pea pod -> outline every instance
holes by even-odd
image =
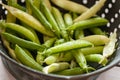
[[[5,33],[2,33],[3,36],[6,40],[15,44],[18,44],[20,46],[28,49],[37,50],[41,49],[42,51],[44,48],[44,47],[34,42],[33,42],[26,40],[23,39],[15,36],[9,33],[3,32]]]
[[[47,8],[46,4],[42,2],[41,7],[41,8],[47,19],[50,23],[52,26],[53,31],[58,38],[60,38],[61,34],[60,36],[60,30],[58,26],[56,21],[55,20],[50,10]]]
[[[85,57],[88,63],[89,62],[95,62],[103,65],[104,67],[108,62],[107,58],[103,58],[105,57],[100,54],[89,54],[91,55],[86,55]],[[102,59],[102,63],[101,61]]]
[[[3,23],[4,27],[9,28],[13,30],[18,32],[23,35],[27,38],[32,41],[35,41],[35,37],[33,33],[31,31],[24,27],[20,25],[12,23]]]
[[[81,21],[79,21],[68,27],[67,30],[70,30],[81,29],[81,30],[89,28],[101,26],[105,26],[108,22],[108,20],[103,18],[97,17],[98,18],[93,18]]]
[[[86,47],[94,45],[93,44],[87,41],[83,40],[73,40],[75,41],[70,41],[56,46],[50,48],[46,50],[45,50],[44,54],[47,55],[49,55],[62,52],[72,50],[81,48]]]
[[[50,24],[44,16],[42,12],[36,7],[35,7],[31,1],[29,0],[25,0],[28,1],[31,7],[32,11],[32,12],[39,21],[43,24],[46,29],[51,30],[52,29],[52,25]]]
[[[52,36],[53,38],[54,34],[50,31],[46,30],[42,24],[36,19],[32,16],[27,13],[20,10],[16,8],[9,6],[8,6],[4,4],[2,4],[9,12],[17,18],[31,27],[40,32],[44,34],[45,35]]]
[[[16,45],[15,49],[15,53],[18,59],[25,65],[27,65],[27,66],[37,70],[42,71],[43,67],[37,63],[34,59],[27,55],[25,51],[20,47],[17,45]]]
[[[58,24],[59,28],[60,28],[62,37],[67,41],[69,41],[69,37],[67,31],[65,29],[66,27],[64,21],[60,12],[57,8],[53,7],[52,8],[52,12],[55,19]]]
[[[89,35],[91,36],[87,36],[80,39],[85,40],[86,40],[92,43],[96,46],[100,45],[104,45],[108,43],[110,40],[107,36],[103,35]]]
[[[65,23],[67,26],[67,27],[73,24],[73,22],[72,17],[70,13],[66,13],[65,15],[64,13],[64,19]]]
[[[97,54],[101,54],[103,51],[104,46],[96,46],[94,47],[89,47],[80,49],[80,50],[84,55]]]

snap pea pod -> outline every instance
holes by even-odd
[[[16,17],[15,17],[9,12],[8,11],[6,22],[15,22],[16,21]],[[13,3],[17,3],[17,0],[9,0],[7,1],[8,5],[13,6]]]
[[[31,7],[32,11],[32,12],[35,16],[41,23],[42,24],[43,24],[46,29],[51,30],[52,28],[52,26],[47,20],[41,11],[36,7],[35,7],[31,1],[32,0],[25,0],[28,1]]]
[[[75,39],[79,39],[84,37],[85,35],[84,34],[84,30],[83,30],[78,29],[74,31],[74,33]]]
[[[54,7],[52,7],[52,12],[55,19],[61,31],[61,34],[63,38],[67,41],[69,41],[69,36],[66,30],[65,29],[66,27],[62,16],[60,11],[58,11],[60,10]]]
[[[30,52],[30,51],[24,48],[22,48],[28,56],[30,56],[33,60],[34,58],[33,56]]]
[[[35,38],[34,42],[38,44],[41,44],[38,36],[36,32],[33,28],[30,27],[26,24],[22,22],[21,23],[21,24],[32,32]]]
[[[99,0],[99,2],[94,5],[89,9],[78,17],[73,21],[76,22],[88,19],[95,15],[104,5],[104,3],[108,0]]]
[[[57,24],[57,23],[54,18],[52,14],[45,4],[45,3],[42,2],[41,4],[41,8],[47,19],[50,23],[52,25],[52,29],[54,30],[52,30],[59,39],[61,35],[60,33],[60,30]]]
[[[56,41],[56,38],[52,38],[50,39],[45,42],[44,43],[43,45],[47,47],[48,48],[49,48],[53,46],[55,41]]]
[[[67,30],[70,30],[81,29],[81,30],[84,29],[95,27],[101,26],[105,26],[108,22],[108,20],[103,18],[97,17],[98,18],[93,18],[81,21],[79,21],[68,27]]]
[[[74,52],[73,55],[75,58],[77,62],[81,68],[86,70],[86,72],[88,72],[88,68],[86,59],[83,53],[79,50],[78,50]]]
[[[68,68],[69,68],[69,63],[65,62],[62,62],[58,63],[54,63],[50,65],[43,68],[43,72],[47,74],[53,72],[64,70]]]
[[[32,68],[37,70],[42,71],[43,67],[37,63],[34,59],[27,55],[26,53],[20,46],[16,45],[15,49],[15,53],[18,59],[25,65]]]
[[[85,57],[87,61],[87,62],[95,62],[101,64],[101,65],[105,66],[108,62],[107,58],[105,58],[104,56],[101,55],[101,54],[90,54],[90,55],[87,55]],[[102,63],[101,60],[103,60]],[[103,59],[104,59],[104,60]]]
[[[64,20],[67,27],[73,24],[73,20],[71,14],[70,13],[66,13],[65,15],[64,13]]]
[[[85,40],[86,40],[92,43],[96,46],[103,45],[107,44],[110,40],[107,36],[103,35],[89,35],[91,36],[87,36],[80,39]]]
[[[46,5],[49,10],[51,11],[52,7],[50,1],[51,0],[43,0],[43,1]]]
[[[40,8],[41,0],[33,0],[33,5],[37,7],[36,8],[40,10]]]
[[[46,56],[42,55],[42,52],[38,51],[37,54],[36,59],[37,63],[40,63],[38,64],[43,65],[45,57]]]
[[[26,8],[16,3],[12,3],[14,4],[12,6],[23,11],[26,11]]]
[[[76,75],[84,74],[86,71],[87,70],[77,67],[75,67],[75,68],[63,70],[64,71],[60,71],[53,73],[56,74],[69,76]],[[90,71],[92,71],[92,69],[90,68],[87,69]]]
[[[20,20],[28,25],[41,33],[43,33],[45,35],[52,36],[53,38],[54,34],[50,31],[46,30],[42,24],[36,19],[32,16],[27,13],[20,10],[16,8],[9,6],[8,6],[4,4],[2,4],[9,12],[17,18],[20,19]]]
[[[31,15],[32,15],[32,10],[28,1],[26,0],[25,0],[26,6],[25,5],[26,9],[26,12]],[[32,0],[29,1],[34,2]],[[34,0],[34,1],[35,1],[36,0]]]
[[[9,33],[5,32],[2,33],[2,34],[6,40],[15,44],[17,44],[22,47],[29,49],[36,50],[42,50],[46,48],[42,46],[34,42],[33,42],[26,40],[23,39],[15,36]]]
[[[100,35],[105,35],[105,31],[104,33],[100,28],[96,27],[95,28],[91,28],[89,29],[93,34]]]
[[[103,51],[104,46],[96,46],[94,47],[88,47],[80,49],[80,50],[84,55],[97,54],[101,54]]]
[[[67,10],[77,13],[82,13],[88,10],[88,8],[80,4],[76,3],[72,1],[66,0],[51,0],[54,4],[66,10]],[[72,5],[72,6],[71,7],[71,5]]]
[[[35,41],[35,37],[33,33],[31,31],[24,27],[20,25],[13,23],[3,23],[4,27],[7,28],[11,29],[18,32],[19,33],[23,35],[27,38],[32,41]]]
[[[75,41],[70,41],[56,46],[50,48],[46,50],[45,50],[43,54],[48,55],[49,55],[62,52],[72,50],[81,48],[91,46],[93,46],[93,44],[85,40],[73,40]]]

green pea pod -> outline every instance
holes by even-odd
[[[84,37],[85,35],[84,36],[84,31],[82,30],[78,29],[74,31],[75,40],[76,39],[80,39]]]
[[[43,24],[46,29],[51,30],[52,28],[52,26],[47,20],[41,11],[35,6],[33,4],[31,1],[32,0],[25,0],[28,1],[31,7],[32,11],[32,12],[39,21]]]
[[[25,51],[20,47],[17,45],[16,45],[15,49],[15,53],[17,57],[21,62],[22,63],[25,65],[27,65],[27,66],[37,70],[42,71],[43,67],[37,63],[34,59],[27,55]]]
[[[103,35],[89,35],[91,36],[87,36],[80,39],[85,40],[86,40],[92,43],[96,46],[97,44],[97,46],[102,45],[103,45],[107,44],[110,40],[107,36]]]
[[[48,49],[44,52],[45,55],[49,55],[62,52],[72,50],[81,48],[91,46],[93,46],[93,44],[85,40],[73,40],[75,41],[70,41],[56,46],[52,47]]]
[[[60,30],[57,24],[57,23],[54,18],[52,14],[48,8],[47,7],[45,3],[43,1],[41,4],[41,8],[47,19],[50,23],[52,25],[52,29],[54,30],[52,30],[59,39],[60,37]]]
[[[94,47],[89,47],[80,49],[81,51],[84,55],[97,54],[101,54],[103,51],[104,46],[96,46]]]
[[[106,58],[100,54],[89,54],[91,55],[86,55],[85,57],[88,63],[89,62],[95,62],[103,65],[104,67],[108,62],[107,58]],[[101,63],[100,62],[102,59],[103,61]],[[105,60],[103,60],[103,59],[104,59]]]
[[[65,15],[64,13],[64,19],[65,23],[67,26],[67,27],[73,24],[73,22],[72,17],[70,13],[66,13]]]
[[[29,49],[36,50],[44,50],[46,48],[42,46],[34,42],[33,42],[26,40],[23,39],[15,36],[9,33],[3,32],[5,33],[2,33],[3,36],[6,40],[15,44],[17,44],[22,47]]]
[[[34,0],[33,3],[35,7],[36,5],[36,8],[40,9],[41,0]]]
[[[105,31],[104,33],[100,28],[96,27],[95,28],[91,28],[89,29],[93,34],[100,35],[105,35]]]
[[[83,29],[85,29],[99,26],[103,26],[107,24],[108,22],[108,20],[103,18],[97,17],[98,18],[93,18],[81,21],[79,21],[68,27],[67,30],[73,30],[78,29],[78,28],[82,30]]]
[[[56,38],[52,38],[48,40],[43,44],[43,45],[47,47],[48,48],[50,48],[52,45],[53,47],[53,45],[56,40]]]
[[[88,68],[86,59],[83,53],[79,50],[78,50],[74,52],[73,55],[75,58],[77,62],[81,68],[86,70],[86,72],[88,72]]]
[[[9,12],[17,18],[31,27],[40,32],[44,34],[45,35],[52,36],[53,38],[54,34],[50,31],[46,30],[42,24],[36,19],[32,16],[27,13],[20,10],[16,8],[9,6],[8,6],[4,4],[2,4]]]
[[[64,75],[68,76],[75,75],[79,75],[85,73],[87,71],[84,69],[82,69],[78,67],[75,67],[75,68],[63,70],[64,71],[55,72],[55,74]],[[89,68],[87,69],[90,71],[93,69]]]
[[[24,27],[20,25],[12,23],[3,23],[4,25],[4,27],[9,28],[18,32],[23,35],[27,38],[32,41],[35,41],[35,37],[33,33],[31,31]]]
[[[43,65],[45,57],[45,56],[41,54],[43,53],[39,51],[37,52],[36,61],[41,65]]]
[[[52,7],[52,12],[55,19],[61,31],[61,36],[67,41],[69,41],[69,37],[67,31],[65,29],[66,27],[62,16],[60,11],[58,11],[60,10],[54,7]]]
[[[68,68],[69,68],[69,63],[65,62],[62,62],[58,63],[54,63],[50,65],[43,68],[43,72],[47,74],[53,72],[64,70]]]

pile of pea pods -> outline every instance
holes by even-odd
[[[23,6],[17,3],[17,0],[9,0],[7,1],[8,5],[1,3],[1,5],[5,7],[8,11],[8,13],[5,20],[1,20],[0,22],[0,26],[1,32],[0,31],[1,38],[5,47],[6,47],[10,56],[17,61],[17,62],[42,72],[46,74],[70,75],[75,75],[88,73],[92,71],[96,70],[98,65],[102,67],[106,66],[107,65],[109,61],[109,57],[113,54],[116,46],[116,40],[117,42],[116,35],[116,31],[115,31],[110,35],[107,34],[102,28],[106,27],[108,20],[97,15],[96,14],[98,10],[97,7],[101,8],[100,7],[100,3],[104,4],[106,0],[100,0],[97,4],[98,6],[94,5],[90,9],[85,6],[72,1],[66,0],[25,0],[25,6]],[[75,6],[77,7],[71,7],[71,5]],[[68,3],[70,4],[65,4]]]

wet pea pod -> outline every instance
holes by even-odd
[[[13,7],[3,4],[2,4],[9,12],[17,18],[31,27],[36,30],[45,35],[53,37],[54,36],[53,32],[46,30],[44,26],[36,19],[31,15],[23,11]]]
[[[93,46],[93,44],[85,40],[73,40],[75,41],[70,41],[56,46],[50,48],[44,51],[43,54],[48,55],[49,55],[62,52],[71,50],[76,49],[83,48],[84,47]]]
[[[67,28],[67,30],[70,30],[81,29],[81,30],[89,28],[101,26],[105,26],[108,22],[108,20],[103,18],[97,17],[95,18],[93,18],[81,21],[76,22],[72,25]]]
[[[27,66],[37,70],[42,71],[43,67],[37,63],[34,59],[27,55],[27,54],[20,46],[16,45],[15,49],[15,53],[17,57],[21,62],[22,63]]]
[[[15,36],[9,33],[5,32],[3,32],[2,35],[6,40],[12,43],[17,44],[22,47],[29,49],[36,50],[44,50],[45,48],[45,47],[41,45],[34,42],[29,41]]]

